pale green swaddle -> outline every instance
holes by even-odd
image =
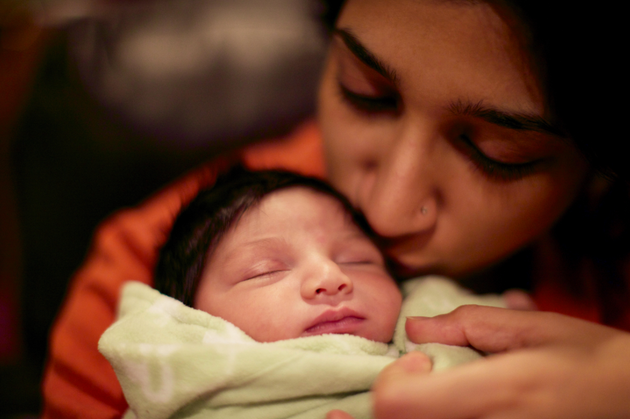
[[[414,349],[421,350],[433,359],[434,372],[478,358],[479,354],[472,349],[435,344],[412,345],[406,339],[404,324],[406,317],[411,315],[432,316],[448,312],[462,304],[504,305],[498,296],[474,296],[443,277],[426,277],[406,282],[403,287],[404,300],[392,346],[351,335],[324,335],[265,343],[256,342],[231,323],[202,311],[193,309],[139,282],[128,282],[123,289],[117,321],[100,337],[99,348],[114,368],[130,407],[124,418],[270,418],[323,418],[331,409],[343,409],[358,419],[371,417],[370,386],[379,372],[402,353]]]

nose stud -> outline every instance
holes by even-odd
[[[428,212],[428,207],[424,206],[422,206],[420,210],[420,211],[422,215],[426,215]]]

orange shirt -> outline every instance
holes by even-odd
[[[114,320],[121,285],[129,279],[151,284],[153,271],[161,245],[165,242],[172,223],[181,206],[190,201],[201,187],[209,186],[214,182],[217,171],[226,165],[239,160],[252,169],[282,168],[320,177],[325,175],[322,145],[319,131],[313,121],[300,127],[288,138],[249,146],[239,153],[212,162],[177,181],[138,207],[117,213],[100,226],[96,233],[87,259],[72,281],[67,298],[52,330],[48,362],[43,385],[45,399],[43,418],[120,418],[128,407],[113,370],[106,359],[97,351],[99,337]],[[559,288],[547,286],[538,291],[539,302],[545,310],[558,311],[597,321],[598,317],[596,306],[573,300]]]

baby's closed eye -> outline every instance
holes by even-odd
[[[244,272],[242,276],[242,280],[261,279],[261,278],[270,277],[284,273],[288,271],[289,269],[287,265],[279,261],[273,260],[263,260],[255,263],[251,266]]]
[[[352,248],[342,250],[335,256],[335,262],[340,265],[377,265],[381,266],[385,264],[382,255],[373,245],[362,244],[359,246],[355,246]]]

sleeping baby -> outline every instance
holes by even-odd
[[[219,178],[213,188],[203,191],[179,214],[159,259],[155,275],[155,289],[132,281],[123,288],[117,321],[102,336],[98,348],[112,364],[130,406],[125,418],[323,418],[328,411],[341,408],[357,418],[371,418],[369,388],[381,369],[408,350],[419,350],[431,357],[434,372],[481,357],[472,349],[435,344],[413,345],[405,338],[404,321],[410,315],[430,316],[448,312],[463,304],[504,305],[496,296],[474,296],[444,278],[430,277],[405,282],[402,292],[387,270],[383,257],[369,236],[369,229],[347,200],[323,181],[283,171],[252,172],[238,168]]]

